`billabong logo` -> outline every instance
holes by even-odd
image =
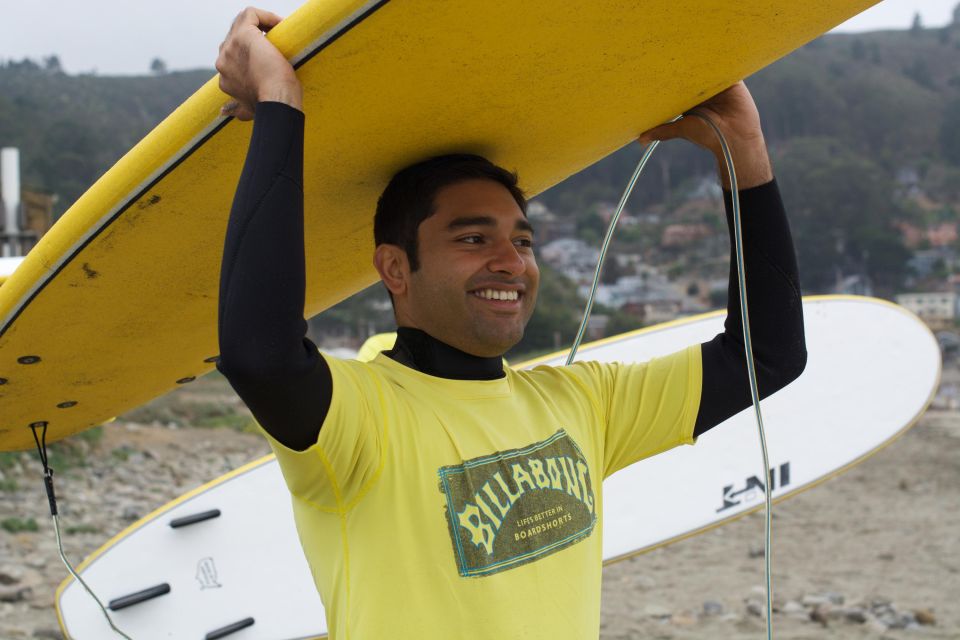
[[[200,584],[201,590],[211,588],[220,588],[222,585],[218,582],[217,571],[214,561],[212,557],[204,557],[197,563],[196,578]]]
[[[591,533],[596,521],[594,490],[587,462],[574,440],[562,429],[548,439],[523,448],[497,453],[439,469],[440,487],[446,498],[446,514],[459,572],[463,576],[487,575],[527,563],[576,543]]]
[[[761,498],[766,489],[764,482],[754,475],[746,478],[744,487],[734,491],[734,485],[723,486],[723,505],[715,511],[718,513],[739,505],[745,502],[751,502]],[[769,484],[772,490],[790,485],[790,465],[789,461],[779,465],[779,481],[776,467],[769,469]]]

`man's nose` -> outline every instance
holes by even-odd
[[[505,273],[512,275],[521,275],[526,269],[526,263],[513,241],[508,239],[497,243],[494,248],[494,252],[489,261],[488,267],[492,272]]]

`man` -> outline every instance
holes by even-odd
[[[248,8],[234,22],[217,63],[223,89],[235,99],[223,112],[257,122],[229,221],[221,275],[219,367],[256,416],[275,451],[291,493],[299,536],[326,609],[331,638],[448,638],[453,637],[596,638],[599,628],[603,478],[632,463],[693,439],[749,404],[734,280],[725,332],[710,342],[640,365],[582,364],[517,372],[502,367],[502,354],[519,341],[535,304],[539,277],[524,200],[514,175],[477,156],[455,155],[427,159],[397,173],[385,190],[376,209],[374,263],[392,298],[399,329],[396,345],[367,364],[322,356],[305,336],[301,89],[289,64],[261,34],[280,20],[268,12]],[[742,82],[701,105],[729,137],[741,184],[753,332],[762,394],[768,395],[799,375],[806,360],[794,252],[752,100]],[[682,137],[720,153],[708,127],[690,118],[649,131],[641,140]]]

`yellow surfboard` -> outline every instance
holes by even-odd
[[[371,218],[378,195],[394,171],[426,156],[455,151],[476,152],[519,172],[523,189],[534,195],[630,142],[640,132],[673,117],[874,4],[876,0],[738,0],[653,0],[646,2],[615,0],[367,0],[311,0],[272,31],[269,37],[299,68],[307,117],[305,191],[308,282],[305,313],[311,317],[373,282]],[[219,116],[219,108],[226,100],[213,78],[90,187],[34,249],[0,290],[0,451],[34,446],[29,425],[47,423],[51,441],[100,423],[209,371],[217,354],[216,322],[219,267],[227,218],[252,126]]]

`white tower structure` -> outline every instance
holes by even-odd
[[[6,257],[19,255],[20,226],[19,228],[21,187],[19,162],[20,158],[19,149],[11,147],[0,148],[0,192],[2,192],[3,216],[3,236],[6,240],[0,248],[0,255]]]

